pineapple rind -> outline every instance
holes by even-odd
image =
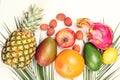
[[[8,39],[7,39],[2,51],[2,59],[5,64],[9,65],[14,68],[21,69],[23,69],[28,66],[31,61],[33,56],[34,56],[36,48],[36,42],[35,37],[31,32],[23,30],[17,30],[13,32],[12,32]]]

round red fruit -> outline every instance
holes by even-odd
[[[76,37],[75,33],[72,29],[68,28],[64,28],[60,30],[56,33],[56,34],[55,38],[58,45],[59,46],[63,48],[67,48],[70,47],[75,43]]]
[[[50,36],[51,36],[55,33],[55,29],[53,28],[49,28],[47,31],[47,35]]]
[[[53,28],[57,27],[57,21],[54,19],[52,19],[49,24],[50,27]]]
[[[79,29],[76,33],[76,38],[79,40],[83,39],[83,32],[80,30]]]
[[[48,24],[41,24],[40,27],[41,30],[47,30],[48,28]]]
[[[70,17],[66,17],[64,20],[64,24],[67,26],[71,26],[72,25],[72,21]]]
[[[60,13],[56,15],[56,19],[59,20],[64,21],[65,17],[66,18],[65,14],[61,13]]]
[[[74,50],[78,52],[80,52],[80,46],[77,44],[76,44],[71,48]]]

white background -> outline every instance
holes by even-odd
[[[21,16],[23,11],[27,9],[30,4],[36,4],[43,9],[44,9],[44,12],[45,16],[43,18],[43,22],[49,23],[47,22],[51,21],[49,20],[55,18],[56,14],[60,12],[62,12],[66,14],[66,15],[71,17],[74,23],[75,23],[76,19],[79,18],[87,18],[91,19],[91,20],[96,22],[100,21],[104,18],[106,24],[110,26],[114,31],[114,29],[120,21],[120,4],[119,0],[0,0],[0,31],[3,32],[4,32],[3,28],[2,27],[4,21],[13,31],[15,29],[14,22],[14,17],[17,16]],[[10,73],[6,65],[3,64],[1,60],[0,61],[0,80],[13,80],[11,76],[13,74],[11,73]],[[75,80],[82,80],[82,76],[80,76],[80,78]],[[61,80],[60,78],[56,80]],[[119,31],[118,33],[120,34]]]

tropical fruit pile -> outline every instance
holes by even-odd
[[[109,26],[99,22],[92,22],[90,19],[86,18],[78,18],[76,24],[76,26],[72,26],[72,19],[69,17],[65,17],[67,16],[63,13],[60,13],[56,15],[56,21],[51,25],[57,25],[57,22],[62,21],[66,27],[61,29],[57,32],[56,32],[55,36],[50,35],[55,39],[56,45],[58,45],[58,49],[59,47],[63,48],[63,51],[54,56],[57,56],[53,58],[55,58],[55,68],[59,75],[60,74],[62,77],[67,78],[74,78],[81,74],[84,69],[84,67],[85,63],[86,65],[90,70],[95,71],[99,70],[102,64],[111,64],[115,62],[117,60],[118,56],[118,50],[114,48],[112,48],[113,40],[113,32],[111,28]],[[75,42],[76,40],[83,41],[84,45],[82,53],[80,53],[80,44],[78,43],[76,44]],[[69,27],[77,27],[78,30],[76,32],[72,29]],[[86,43],[83,39],[84,35],[85,37],[87,34],[87,38],[88,40]],[[84,28],[88,31],[84,32],[83,32],[79,29],[81,29]],[[78,54],[78,56],[73,56],[76,54]],[[36,54],[40,54],[42,53],[38,53]],[[54,49],[56,50],[57,47]],[[83,54],[83,55],[80,54],[84,53]],[[83,34],[85,33],[86,35]],[[48,59],[50,60],[49,57]],[[42,23],[41,25],[43,25]],[[50,24],[49,26],[51,26]],[[41,30],[43,30],[42,28]],[[47,28],[46,30],[48,30]],[[48,36],[50,36],[49,34]],[[82,57],[79,57],[80,56]],[[76,60],[77,59],[79,60]]]
[[[107,25],[103,23],[99,22],[94,22],[87,18],[80,18],[76,19],[76,25],[72,25],[73,23],[72,19],[71,18],[66,16],[64,13],[60,13],[56,14],[56,17],[52,19],[51,20],[48,24],[46,23],[39,24],[41,19],[41,15],[42,9],[38,9],[38,8],[34,6],[32,7],[31,7],[27,14],[28,15],[25,15],[21,25],[20,23],[18,26],[18,29],[12,32],[8,32],[10,33],[8,38],[7,38],[2,50],[1,55],[3,63],[4,63],[16,69],[22,69],[22,70],[29,66],[30,63],[33,59],[34,56],[36,61],[40,66],[46,67],[44,66],[48,66],[53,63],[55,69],[58,74],[64,78],[68,78],[72,79],[78,76],[83,72],[85,65],[86,65],[89,70],[95,71],[99,70],[102,64],[106,64],[106,65],[114,63],[117,59],[119,53],[117,49],[112,47],[113,43],[113,34],[114,36],[112,29]],[[46,38],[44,39],[36,46],[36,39],[34,33],[37,28],[38,25],[41,32],[42,31],[46,31]],[[59,31],[56,31],[59,22],[63,22],[65,26],[65,27],[60,29]],[[81,41],[82,41],[84,45],[83,49],[81,49],[81,44],[79,43]],[[83,28],[86,29],[86,33],[82,31]],[[82,38],[87,37],[87,42]],[[60,52],[58,52],[58,48],[62,48]],[[74,28],[78,30],[76,30],[72,29]],[[78,41],[78,42],[77,44],[76,41]]]

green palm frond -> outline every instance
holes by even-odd
[[[17,76],[19,80],[45,80],[44,76],[42,76],[46,73],[45,72],[42,66],[38,65],[35,60],[34,58],[31,63],[27,68],[23,70],[19,70],[11,68],[11,71]]]

